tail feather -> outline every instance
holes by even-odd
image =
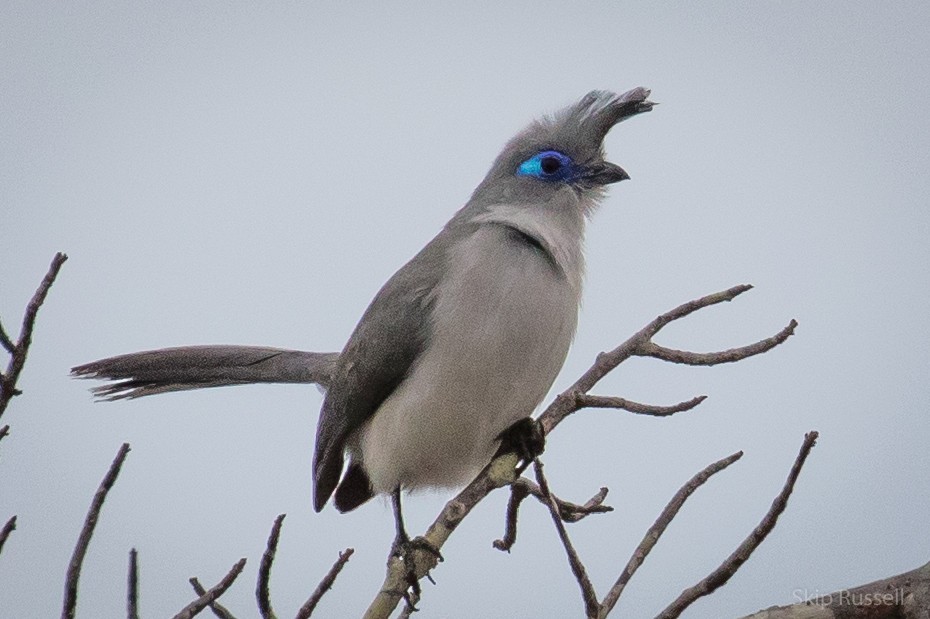
[[[127,354],[99,360],[72,368],[72,377],[118,381],[92,388],[94,395],[103,400],[131,399],[160,393],[225,386],[259,383],[316,383],[325,388],[329,383],[339,353],[318,353],[257,346],[210,345],[170,348]]]

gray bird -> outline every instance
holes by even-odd
[[[318,422],[313,467],[313,505],[318,512],[332,496],[339,511],[351,511],[377,494],[392,494],[397,522],[397,543],[408,542],[400,510],[400,491],[431,487],[452,488],[464,485],[487,464],[506,438],[518,447],[536,446],[528,418],[546,394],[562,366],[575,332],[584,271],[583,240],[586,221],[602,198],[607,185],[629,178],[623,168],[604,160],[603,139],[619,121],[652,109],[648,89],[638,88],[621,95],[597,90],[552,116],[537,120],[509,141],[467,203],[423,249],[389,279],[370,304],[341,353],[310,353],[258,347],[203,346],[156,350],[110,358],[73,368],[73,375],[122,381],[94,389],[97,395],[114,400],[171,391],[256,382],[316,382],[327,391]]]

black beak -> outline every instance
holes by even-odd
[[[625,170],[615,164],[604,161],[589,164],[587,173],[584,176],[585,180],[598,185],[606,185],[629,179],[630,177]]]

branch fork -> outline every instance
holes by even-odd
[[[59,252],[55,255],[47,272],[27,306],[24,313],[19,337],[16,342],[12,341],[0,321],[0,344],[11,357],[5,372],[0,372],[0,416],[1,418],[12,397],[22,394],[20,390],[15,387],[25,363],[29,348],[31,344],[33,331],[38,312],[67,257],[65,254]]]

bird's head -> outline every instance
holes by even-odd
[[[640,87],[620,95],[605,91],[592,91],[576,103],[550,116],[537,120],[509,141],[472,197],[470,203],[479,208],[504,203],[539,204],[565,200],[578,205],[585,214],[595,206],[606,185],[630,178],[622,168],[605,160],[603,141],[610,129],[618,123],[637,114],[651,110],[654,104],[647,99],[651,91]]]

